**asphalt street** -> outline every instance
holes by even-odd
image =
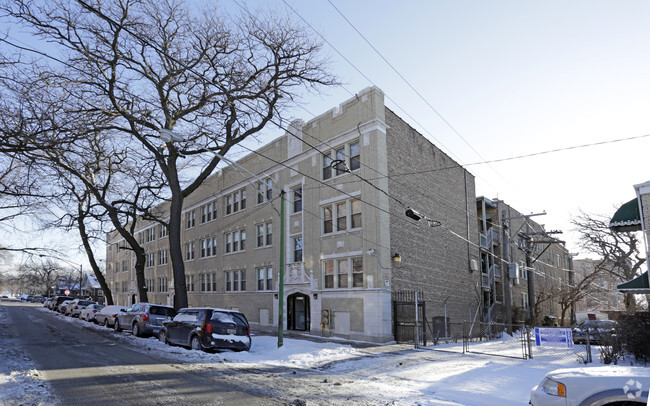
[[[253,393],[239,380],[229,381],[226,376],[218,379],[182,364],[176,364],[150,353],[141,353],[110,339],[110,330],[103,335],[92,329],[61,321],[53,314],[41,311],[32,304],[16,302],[3,302],[7,307],[9,337],[18,337],[28,356],[34,361],[45,380],[49,382],[62,405],[201,405],[208,404],[231,405],[262,405],[285,404],[277,400]]]

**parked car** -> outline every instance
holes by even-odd
[[[66,308],[71,302],[72,304],[72,299],[68,299],[63,301],[58,305],[58,306],[56,310],[60,313],[65,314],[66,312]]]
[[[94,303],[87,306],[83,309],[81,311],[79,317],[80,319],[88,321],[96,322],[95,317],[96,313],[102,310],[105,306],[103,305],[98,304]]]
[[[611,343],[612,337],[615,337],[615,332],[617,325],[617,321],[607,320],[587,320],[575,326],[572,330],[573,340],[576,344],[587,344],[587,330],[589,330],[589,338],[590,344],[604,344]]]
[[[126,313],[121,313],[117,315],[113,328],[117,331],[124,329],[129,329],[135,336],[152,335],[157,335],[162,326],[162,322],[175,315],[174,307],[143,302],[137,303],[126,309]]]
[[[602,367],[572,368],[555,370],[547,373],[541,383],[532,389],[529,403],[533,406],[554,406],[558,405],[567,406],[578,405],[582,406],[619,405],[646,405],[648,401],[648,389],[650,385],[650,368],[638,367],[606,366]]]
[[[251,345],[250,329],[249,324],[244,314],[233,310],[209,308],[182,308],[173,319],[163,322],[163,326],[159,333],[159,339],[166,343],[184,346],[199,350],[211,350],[228,349],[236,351],[249,350]]]
[[[126,306],[110,305],[105,307],[95,314],[95,319],[96,323],[102,325],[106,327],[113,327],[117,315],[121,313],[126,311]]]
[[[80,314],[82,309],[91,304],[95,304],[96,302],[91,300],[79,299],[75,299],[67,305],[66,305],[64,313],[69,316],[74,317],[78,317]]]
[[[32,296],[32,299],[31,297],[30,302],[35,303],[42,303],[46,300],[45,299],[43,296],[39,295],[34,295],[36,296]]]
[[[49,309],[56,311],[58,311],[61,303],[66,300],[71,300],[70,296],[60,295],[58,296],[54,296],[52,300],[50,301],[49,305]]]
[[[20,300],[23,301],[27,302],[31,302],[33,295],[23,294],[22,296],[21,294]]]
[[[49,304],[50,304],[53,298],[52,297],[48,297],[47,299],[46,297],[43,303],[43,306],[47,308],[49,308]]]

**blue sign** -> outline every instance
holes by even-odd
[[[568,328],[549,328],[535,327],[535,341],[537,346],[573,348],[572,330]]]

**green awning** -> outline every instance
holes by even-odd
[[[617,291],[625,293],[629,293],[650,294],[650,286],[648,278],[648,271],[647,271],[635,278],[627,282],[617,285]]]
[[[636,198],[624,204],[616,211],[609,224],[609,228],[617,232],[641,231],[642,229],[641,217],[639,211],[638,200]]]

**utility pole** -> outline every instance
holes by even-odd
[[[283,336],[284,300],[284,284],[285,240],[285,223],[284,219],[285,209],[285,192],[283,188],[280,193],[281,206],[280,215],[280,259],[279,280],[278,324],[278,334],[277,347],[279,348],[283,346]]]

